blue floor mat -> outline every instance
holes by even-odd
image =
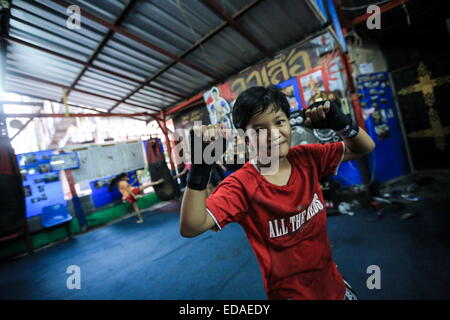
[[[32,255],[0,264],[0,299],[219,299],[266,299],[260,269],[242,228],[236,224],[230,224],[222,232],[216,233],[209,231],[195,238],[186,239],[179,235],[179,213],[155,212],[146,211],[144,215],[144,223],[137,225],[135,216],[79,236],[73,240],[60,243]],[[412,219],[400,220],[401,212],[386,212],[379,221],[368,221],[368,212],[358,211],[354,216],[342,215],[328,218],[329,236],[334,258],[340,271],[362,299],[450,299],[450,285],[448,269],[450,271],[448,221],[450,216],[444,207],[417,212]],[[81,290],[69,290],[66,286],[66,270],[71,264],[81,267]],[[368,290],[366,283],[369,276],[366,269],[371,265],[378,265],[381,271],[381,289]]]
[[[135,216],[80,236],[71,241],[64,242],[30,256],[0,265],[0,299],[266,299],[259,267],[242,229],[239,225],[229,225],[226,232],[216,233],[209,231],[195,238],[186,239],[179,235],[179,213],[152,213],[144,212],[144,223],[137,225]],[[66,270],[69,265],[78,265],[81,271],[81,290],[68,290],[66,284],[67,277]]]

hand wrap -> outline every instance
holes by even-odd
[[[354,124],[350,116],[343,114],[337,101],[330,101],[330,107],[329,111],[325,113],[326,118],[318,121],[311,122],[309,128],[316,129],[333,129],[340,137],[348,139],[354,137],[359,131],[359,126],[356,124]],[[316,102],[303,111],[303,118],[306,120],[305,111],[309,109],[312,110],[324,104],[327,101],[319,101],[321,102]]]
[[[191,189],[201,191],[206,189],[209,181],[211,172],[216,162],[222,157],[223,153],[226,149],[226,142],[224,138],[220,137],[209,143],[203,140],[203,136],[199,136],[194,133],[193,129],[191,129],[189,134],[191,155],[191,166],[187,180],[187,186]],[[210,151],[205,153],[211,155],[211,159],[206,159],[206,162],[204,158],[205,150]],[[214,151],[222,149],[218,154]],[[223,144],[223,148],[220,148],[221,144]]]

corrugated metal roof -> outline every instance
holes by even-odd
[[[237,20],[245,29],[252,30],[252,34],[267,48],[272,52],[276,52],[293,44],[296,39],[300,41],[299,35],[310,35],[318,32],[322,25],[317,23],[317,17],[311,14],[311,10],[306,1],[277,0],[279,1],[264,1],[260,6],[256,7],[245,15]]]
[[[311,0],[140,0],[107,0],[101,1],[79,0],[38,0],[34,1],[12,0],[7,62],[6,90],[61,101],[63,87],[72,88],[69,93],[69,103],[122,113],[147,112],[165,110],[240,71],[266,58],[263,48],[272,54],[305,38],[323,26],[324,22],[311,8]],[[81,29],[71,30],[65,25],[68,18],[67,5],[78,5],[81,9]],[[263,49],[227,21],[228,16],[233,18]],[[211,8],[217,4],[224,13],[216,12]]]
[[[221,78],[225,78],[264,58],[264,55],[231,27],[227,27],[210,40],[201,46],[187,57],[186,60],[200,66],[206,70],[216,75]]]

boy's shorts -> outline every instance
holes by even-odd
[[[130,203],[135,203],[136,201],[136,199],[130,195],[128,195],[125,199]],[[131,190],[134,195],[138,195],[140,193],[140,189],[138,188],[134,188]]]

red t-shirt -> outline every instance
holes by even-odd
[[[333,260],[326,228],[326,213],[323,196],[319,182],[323,176],[335,174],[343,158],[345,145],[342,141],[336,143],[299,145],[289,149],[287,157],[292,166],[291,176],[286,186],[278,186],[271,183],[249,162],[224,180],[206,200],[207,211],[216,223],[216,230],[220,230],[231,222],[238,222],[244,229],[261,268],[266,292],[269,299],[343,299],[345,295],[345,284]]]

